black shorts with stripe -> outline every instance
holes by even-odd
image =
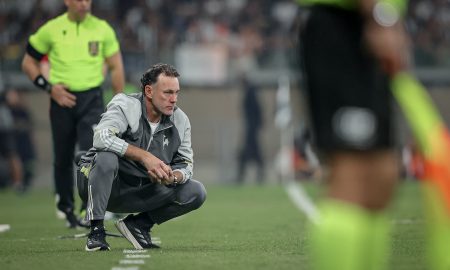
[[[327,6],[313,6],[300,35],[300,53],[305,77],[306,95],[309,105],[312,126],[317,145],[320,149],[326,152],[332,151],[351,150],[364,151],[391,147],[393,143],[391,131],[391,102],[392,98],[389,89],[388,78],[380,69],[371,55],[364,43],[361,18],[357,13]]]

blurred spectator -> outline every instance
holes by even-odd
[[[4,94],[0,90],[0,188],[4,188],[12,186],[15,188],[19,188],[21,184],[22,180],[22,165],[19,157],[16,152],[13,131],[13,119],[10,111],[5,101]]]
[[[305,179],[316,178],[320,178],[321,170],[319,160],[318,158],[312,149],[311,142],[311,134],[310,130],[306,128],[302,128],[300,132],[295,136],[294,141],[294,154],[293,158],[294,160],[294,164],[295,178],[300,180]]]
[[[15,147],[18,155],[22,163],[23,167],[22,173],[23,177],[20,187],[18,187],[21,192],[25,192],[30,188],[34,174],[34,162],[36,157],[35,148],[32,137],[33,123],[32,119],[26,104],[24,95],[19,91],[11,87],[6,94],[6,102],[11,112],[14,124],[12,133],[15,140]]]
[[[410,0],[410,7],[408,12],[407,23],[408,30],[414,45],[415,64],[418,66],[445,65],[450,65],[449,57],[450,55],[450,35],[448,32],[450,25],[450,1],[442,0]]]
[[[248,78],[242,78],[242,85],[244,92],[242,107],[242,111],[244,122],[245,136],[238,157],[238,166],[236,182],[241,184],[245,179],[245,173],[250,161],[251,162],[255,162],[257,171],[256,176],[256,182],[260,184],[264,182],[264,161],[262,156],[259,135],[263,125],[262,109],[257,95],[258,87],[249,81]]]

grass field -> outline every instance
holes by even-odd
[[[144,258],[136,259],[129,253],[132,247],[124,238],[107,238],[112,250],[108,252],[100,252],[88,253],[84,251],[85,239],[57,239],[62,235],[69,235],[85,232],[64,228],[64,222],[55,218],[54,201],[49,190],[35,190],[23,196],[18,196],[11,191],[0,191],[0,224],[11,224],[11,230],[0,234],[0,269],[6,270],[13,269],[62,269],[66,270],[75,269],[197,269],[309,269],[309,236],[306,230],[308,225],[304,215],[295,208],[286,195],[282,187],[276,185],[232,187],[228,186],[208,185],[208,199],[202,208],[185,216],[155,227],[151,236],[161,238],[161,250],[151,250],[142,254]],[[400,187],[390,213],[394,227],[392,246],[394,255],[390,263],[393,269],[424,269],[424,243],[423,222],[420,201],[420,191],[417,183],[408,182]],[[309,193],[317,198],[318,188],[311,184],[306,187]],[[110,232],[117,233],[113,223],[107,222],[107,228]]]

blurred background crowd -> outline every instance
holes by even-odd
[[[433,66],[437,65],[446,67],[450,66],[450,1],[446,0],[411,0],[410,8],[408,13],[407,28],[411,36],[413,44],[415,61],[417,66]]]
[[[271,159],[279,150],[279,132],[273,122],[276,112],[276,91],[280,76],[288,75],[294,88],[298,88],[299,66],[296,49],[298,28],[305,13],[293,0],[141,0],[93,0],[93,14],[108,21],[116,31],[121,47],[128,82],[136,88],[142,73],[152,64],[163,62],[175,65],[181,74],[181,86],[190,90],[189,94],[183,95],[179,102],[190,115],[193,122],[193,141],[197,160],[202,164],[208,164],[211,170],[199,177],[219,179],[234,179],[238,173],[228,168],[236,168],[244,131],[241,105],[245,87],[240,83],[244,74],[256,85],[262,108],[261,151],[262,158]],[[42,113],[48,106],[48,97],[42,92],[37,90],[25,77],[20,68],[28,37],[40,26],[49,19],[59,15],[65,10],[63,0],[0,0],[0,92],[16,89],[25,94],[21,99],[24,104],[28,101],[31,118],[30,123],[25,125],[30,133],[34,130],[37,144],[37,175],[41,175],[46,183],[50,182],[51,150],[49,142],[49,126],[46,113]],[[421,79],[430,86],[439,87],[431,91],[444,109],[444,118],[448,119],[450,111],[440,103],[448,99],[449,92],[446,88],[450,81],[450,0],[410,0],[410,7],[407,13],[406,27],[411,36],[414,68]],[[302,102],[299,91],[292,91],[292,101],[295,120],[303,126],[301,110]],[[266,168],[269,180],[276,173]],[[269,160],[265,167],[272,166]]]
[[[97,0],[92,2],[94,14],[106,20],[114,27],[120,41],[127,74],[139,73],[153,63],[160,62],[175,63],[194,55],[198,58],[207,57],[215,57],[220,63],[218,68],[224,67],[227,73],[245,70],[264,69],[275,69],[288,66],[295,67],[292,55],[292,39],[295,39],[294,27],[297,16],[297,6],[294,1],[246,0],[232,0],[228,1],[210,0],[189,1],[185,0],[131,0],[127,1],[109,0]],[[0,39],[5,69],[18,68],[28,36],[47,20],[64,12],[63,0],[39,0],[15,1],[1,0],[0,5],[1,9],[0,20],[1,35]],[[215,84],[227,82],[228,78],[221,78]],[[207,56],[202,55],[206,50]]]
[[[139,73],[151,64],[157,62],[166,62],[171,63],[189,61],[191,56],[203,57],[202,52],[208,51],[206,57],[214,55],[228,75],[226,78],[218,78],[217,84],[231,81],[240,70],[275,70],[281,68],[297,69],[294,46],[299,19],[302,13],[294,1],[288,0],[273,1],[269,0],[199,0],[195,1],[183,0],[95,0],[93,4],[94,13],[101,18],[105,19],[115,28],[122,47],[127,74]],[[450,0],[411,0],[408,15],[407,26],[412,38],[416,64],[420,66],[450,66]],[[63,0],[30,0],[24,1],[0,0],[0,48],[3,70],[18,70],[28,36],[47,20],[60,14],[64,11]]]

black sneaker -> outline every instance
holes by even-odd
[[[151,237],[148,230],[145,229],[138,225],[133,219],[133,215],[128,215],[128,216],[115,222],[115,225],[121,234],[137,249],[147,249],[160,248],[159,246],[152,243],[151,241]]]
[[[106,242],[105,237],[106,237],[105,230],[103,227],[95,227],[89,234],[87,240],[87,242],[85,248],[86,251],[110,250],[110,245]]]

